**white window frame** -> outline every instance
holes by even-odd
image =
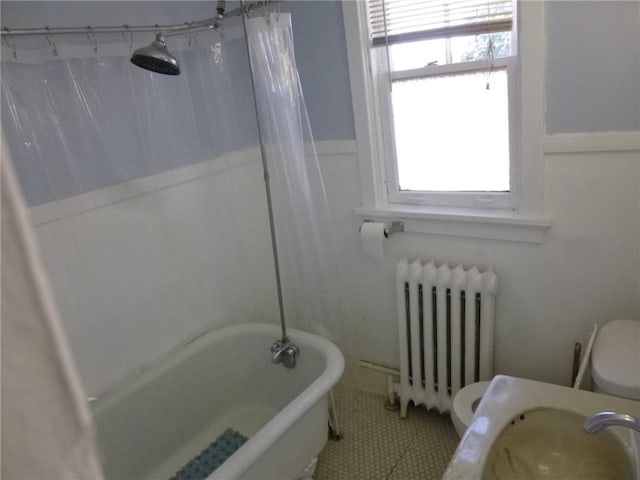
[[[388,89],[388,82],[377,82],[383,114],[381,116],[381,124],[384,131],[391,133],[382,137],[390,140],[385,147],[384,159],[386,170],[388,200],[393,204],[407,204],[480,208],[497,208],[517,210],[518,186],[513,180],[518,178],[519,163],[517,159],[518,130],[516,126],[517,110],[517,88],[516,57],[496,58],[492,63],[495,69],[505,68],[507,72],[509,131],[509,164],[510,188],[508,192],[446,192],[401,190],[398,181],[398,166],[395,148],[392,142],[393,135],[391,93]],[[417,78],[439,74],[448,74],[462,72],[487,71],[487,61],[476,61],[454,64],[428,66],[420,69],[389,73],[390,80]]]
[[[540,243],[552,221],[544,216],[543,193],[544,158],[542,149],[544,101],[544,2],[519,0],[517,6],[516,27],[517,57],[511,59],[509,79],[516,80],[510,87],[515,95],[510,103],[510,128],[515,129],[510,136],[511,163],[511,198],[497,208],[486,208],[486,203],[497,205],[495,194],[490,199],[474,193],[470,194],[474,198],[466,205],[454,207],[430,198],[429,205],[419,202],[398,203],[389,192],[389,182],[394,170],[387,168],[389,158],[393,158],[392,135],[389,129],[390,107],[378,90],[380,82],[375,82],[370,52],[366,11],[366,0],[342,0],[354,115],[363,206],[355,210],[361,217],[376,220],[395,219],[405,220],[405,230],[419,232],[502,239]],[[439,68],[456,68],[453,64]]]

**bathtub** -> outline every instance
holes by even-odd
[[[208,480],[236,479],[279,480],[300,478],[305,469],[324,447],[328,432],[328,392],[341,376],[344,366],[343,356],[334,344],[319,336],[294,330],[288,332],[291,341],[301,347],[297,365],[293,370],[270,362],[270,346],[281,334],[278,326],[267,324],[241,324],[208,332],[196,338],[161,361],[92,403],[105,477],[109,479],[168,479],[229,427],[249,438],[246,442],[209,476]]]

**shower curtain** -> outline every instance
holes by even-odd
[[[256,145],[257,132],[244,49],[244,38],[232,35],[226,42],[200,37],[200,44],[190,47],[181,39],[174,39],[171,45],[182,66],[182,74],[176,78],[155,74],[133,66],[129,61],[130,51],[121,45],[100,45],[98,55],[88,48],[58,46],[56,57],[49,51],[19,49],[15,59],[2,47],[2,115],[3,125],[28,204],[32,207],[201,162]]]
[[[32,478],[102,479],[91,418],[76,368],[70,353],[48,280],[29,224],[25,205],[10,162],[10,155],[2,137],[1,154],[1,203],[2,261],[1,272],[2,340],[1,344],[2,386],[1,392],[2,420],[1,450],[2,458],[1,477],[7,479]]]
[[[277,307],[255,113],[246,44],[239,17],[225,22],[225,35],[210,31],[193,38],[170,38],[167,44],[182,66],[182,74],[172,78],[143,70],[129,63],[130,51],[152,39],[140,33],[132,47],[118,35],[99,39],[97,55],[91,43],[67,45],[65,38],[57,38],[57,56],[53,55],[42,37],[31,41],[44,50],[32,50],[27,40],[16,39],[17,57],[2,46],[2,128],[8,144],[67,331],[88,395],[98,397],[137,368],[152,364],[158,357],[206,330],[243,322],[277,322]],[[122,44],[107,44],[109,38]]]
[[[129,64],[130,51],[149,42],[141,33],[133,45],[118,36],[99,42],[97,54],[91,42],[67,44],[59,39],[55,56],[44,39],[16,40],[17,59],[2,45],[2,127],[31,216],[70,342],[88,395],[98,397],[135,370],[151,363],[166,352],[203,331],[225,325],[251,321],[277,322],[277,301],[260,158],[257,124],[246,43],[238,17],[225,23],[224,37],[214,31],[200,35],[198,44],[189,38],[171,38],[167,44],[182,66],[180,77],[167,77],[147,72]],[[320,333],[343,344],[344,305],[332,223],[295,64],[289,15],[248,20],[250,50],[256,76],[256,95],[266,157],[270,166],[275,218],[283,275],[284,295],[289,325]]]
[[[263,150],[270,173],[277,238],[284,268],[284,294],[289,314],[286,320],[293,325],[312,330],[340,343],[344,343],[343,320],[346,310],[342,293],[342,280],[328,200],[325,191],[294,55],[291,16],[287,13],[272,14],[246,19],[247,34]]]

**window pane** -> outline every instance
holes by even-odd
[[[429,77],[415,80],[393,82],[392,96],[396,151],[400,190],[435,191],[509,191],[509,145],[507,79],[506,68],[491,72],[477,72]],[[488,81],[491,88],[486,88]]]
[[[505,57],[511,55],[511,32],[500,32],[496,33],[458,37],[451,38],[452,63],[464,62],[478,60],[483,60],[488,58],[489,38],[494,43],[492,44],[494,58]]]
[[[446,63],[446,46],[445,39],[436,39],[434,40],[427,40],[390,45],[389,50],[391,69],[394,71],[421,68],[431,64],[437,64],[442,65]]]

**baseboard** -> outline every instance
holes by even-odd
[[[360,360],[347,360],[345,364],[345,370],[341,382],[343,385],[358,389],[363,391],[380,395],[387,396],[388,392],[388,377],[391,376],[394,382],[399,382],[400,371],[396,369]]]

